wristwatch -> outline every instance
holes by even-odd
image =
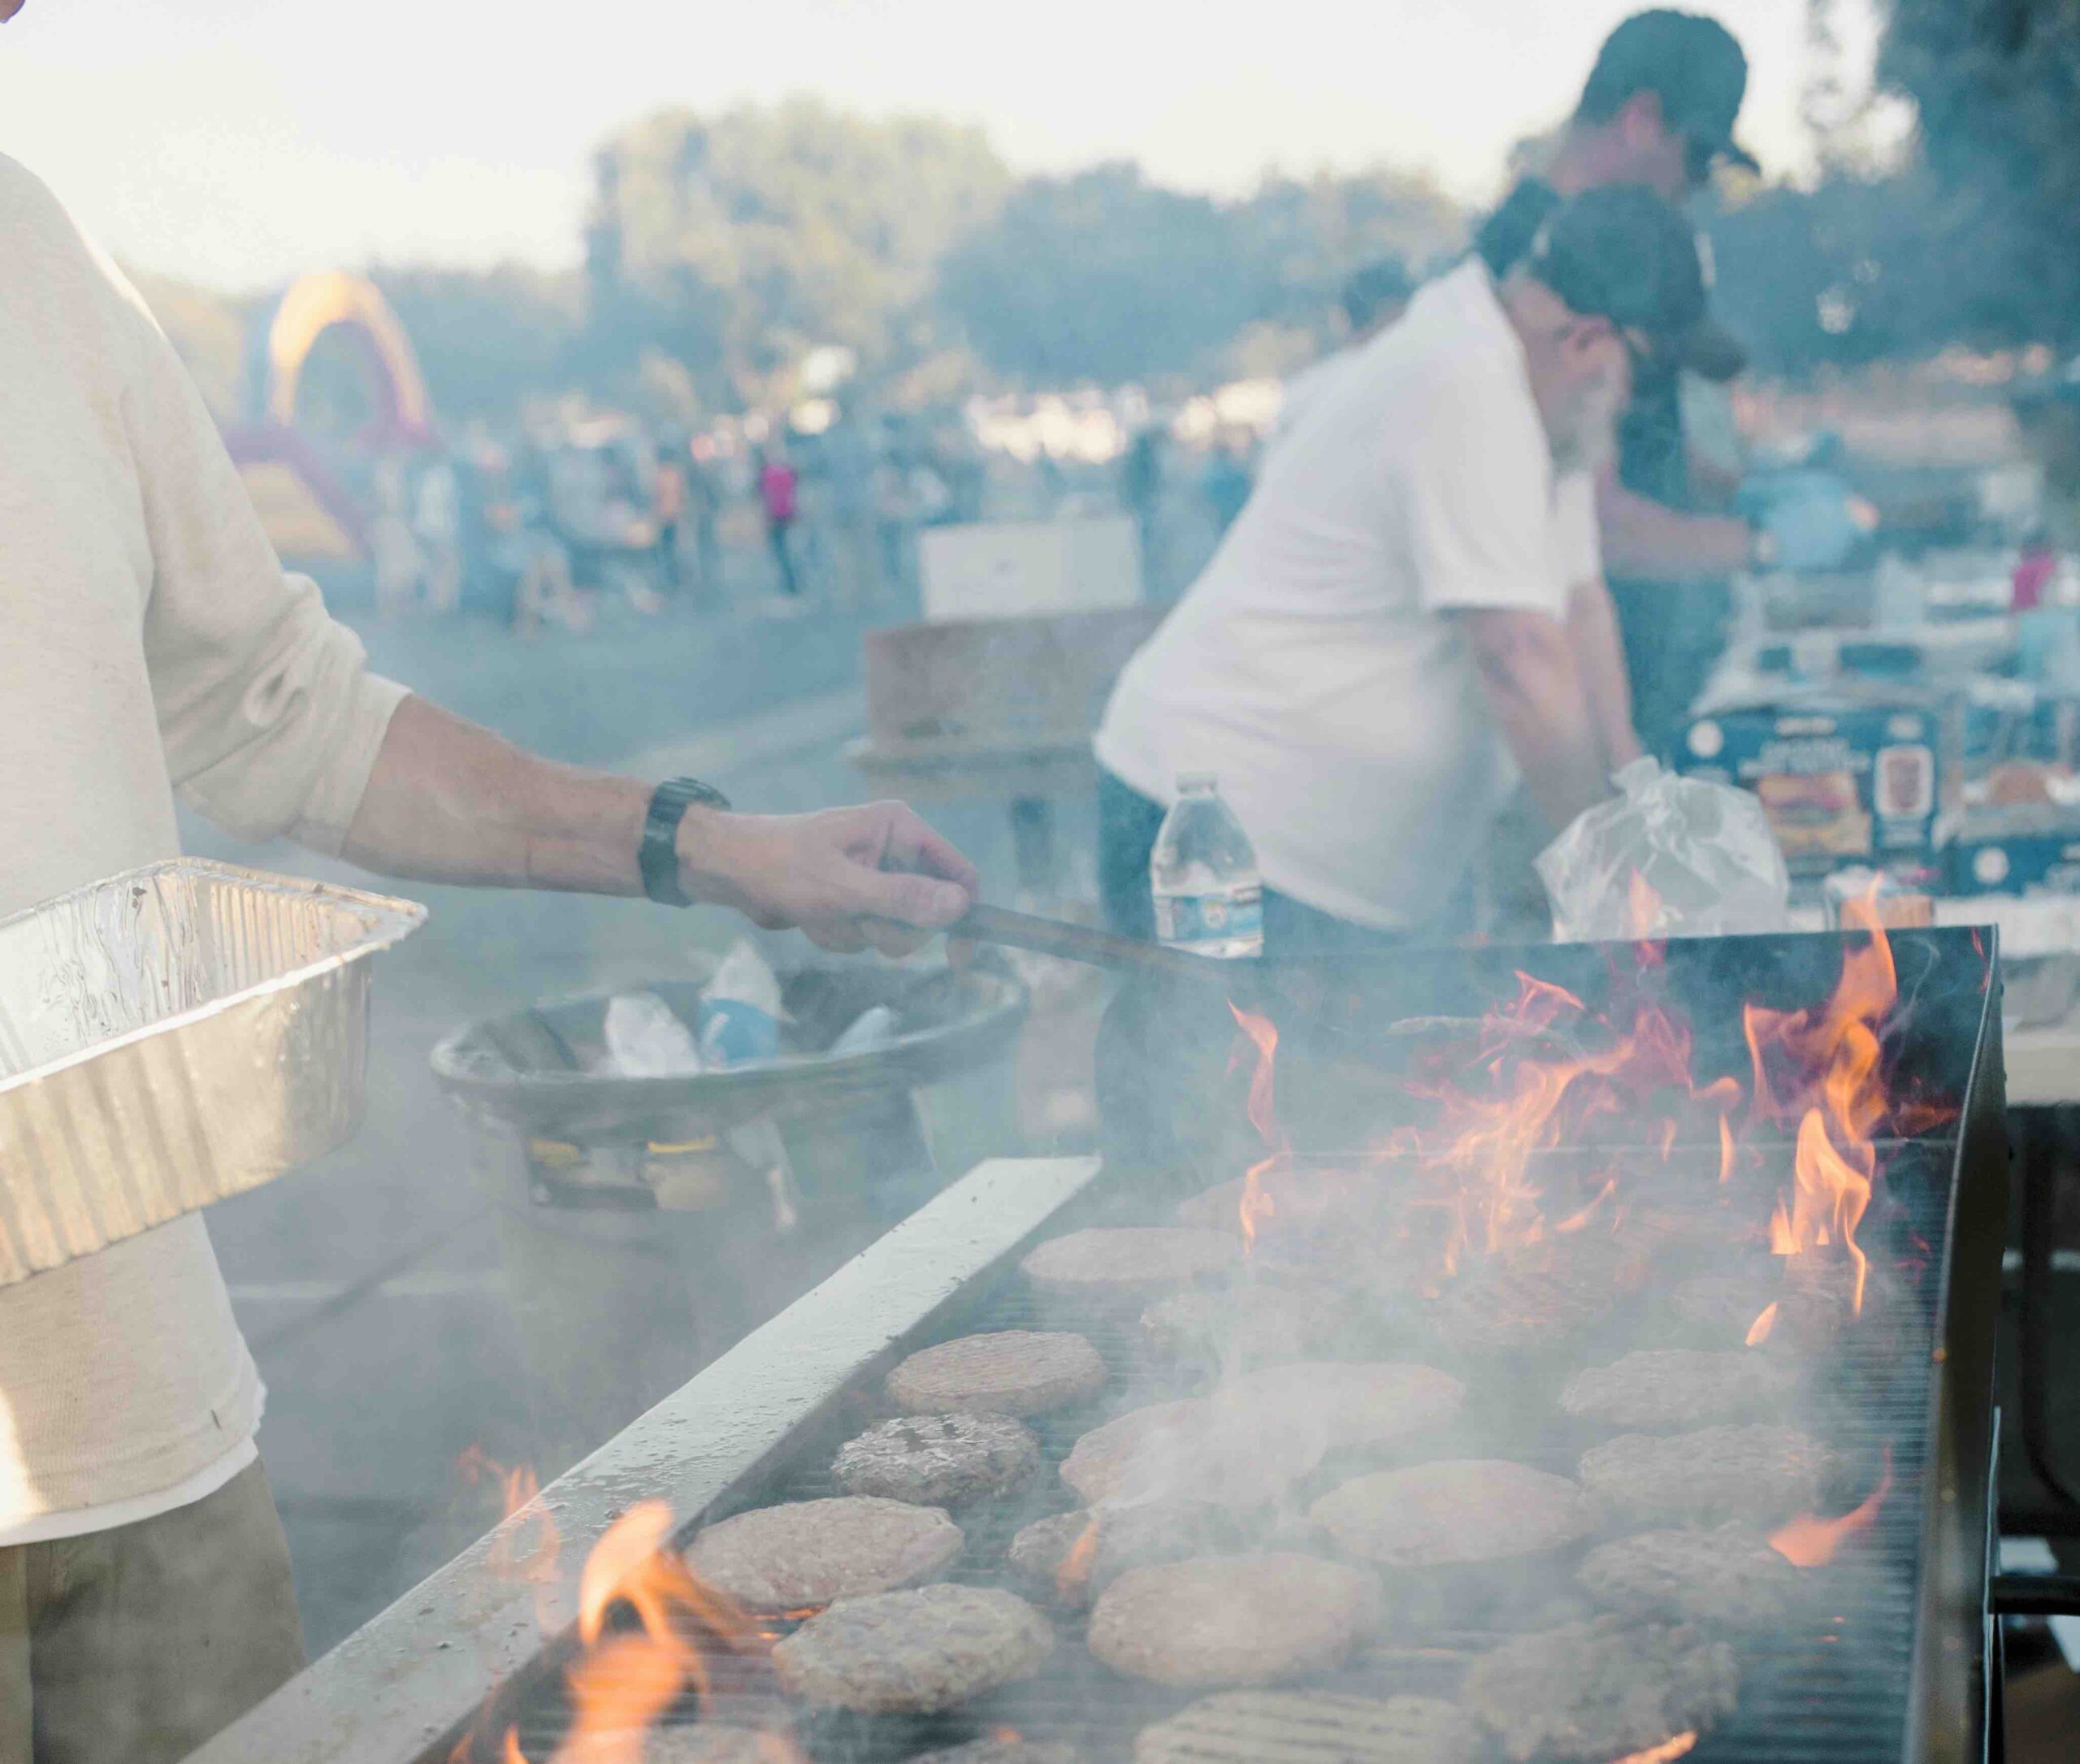
[[[680,885],[677,834],[687,809],[696,805],[729,810],[730,799],[713,786],[696,778],[682,777],[666,780],[657,786],[650,800],[639,849],[639,866],[644,891],[649,899],[664,904],[685,908],[694,903]]]

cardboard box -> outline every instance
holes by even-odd
[[[1952,819],[1943,830],[1948,892],[1956,896],[2080,895],[2080,811],[2046,804],[1968,810]]]
[[[1883,868],[1905,882],[1925,880],[1933,873],[1940,718],[1933,703],[1904,698],[1887,700],[1795,696],[1719,709],[1691,722],[1676,757],[1679,772],[1750,789],[1760,798],[1794,879],[1810,880],[1855,865]]]

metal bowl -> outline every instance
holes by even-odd
[[[600,993],[467,1024],[441,1041],[431,1056],[436,1081],[486,1126],[587,1144],[678,1139],[754,1118],[817,1113],[851,1099],[916,1089],[987,1064],[1009,1052],[1029,1008],[1026,989],[1009,977],[974,969],[960,970],[864,964],[810,964],[782,977],[783,1006],[791,1022],[782,1054],[769,1060],[689,1076],[637,1078],[592,1069],[604,1057],[602,1025],[610,995]],[[882,1004],[895,1012],[898,1032],[882,1045],[838,1058],[811,1050],[827,1046],[863,1011]],[[649,986],[688,1025],[694,1023],[704,976]]]

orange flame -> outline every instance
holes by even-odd
[[[520,1745],[517,1727],[509,1727],[505,1735],[501,1757],[501,1764],[529,1764]]]
[[[1658,1744],[1627,1755],[1614,1761],[1612,1764],[1670,1764],[1690,1753],[1698,1743],[1699,1736],[1695,1730],[1686,1730]]]
[[[1257,1049],[1257,1062],[1251,1075],[1246,1112],[1248,1119],[1266,1145],[1272,1148],[1272,1155],[1246,1170],[1237,1214],[1246,1253],[1254,1252],[1261,1221],[1274,1215],[1275,1202],[1263,1186],[1263,1177],[1280,1164],[1285,1154],[1285,1146],[1276,1133],[1274,1087],[1278,1031],[1269,1019],[1228,1003],[1231,1014]]]
[[[1769,1537],[1770,1546],[1795,1565],[1805,1569],[1828,1563],[1847,1541],[1870,1528],[1893,1484],[1889,1447],[1886,1452],[1880,1481],[1868,1497],[1848,1513],[1830,1520],[1809,1513],[1792,1519]]]
[[[1056,1593],[1064,1604],[1078,1603],[1087,1588],[1096,1551],[1100,1525],[1099,1515],[1093,1512],[1086,1525],[1055,1572]]]
[[[1633,941],[1644,942],[1654,939],[1659,929],[1663,904],[1661,898],[1637,868],[1631,873],[1627,890],[1627,934]]]
[[[1552,1229],[1556,1234],[1567,1234],[1579,1230],[1587,1224],[1602,1203],[1615,1191],[1617,1185],[1616,1178],[1606,1179],[1602,1187],[1589,1202],[1575,1213],[1555,1224]]]
[[[739,1655],[762,1654],[770,1644],[732,1599],[701,1582],[667,1545],[673,1516],[666,1503],[652,1500],[635,1505],[609,1528],[592,1550],[580,1576],[578,1629],[585,1649],[567,1673],[574,1722],[553,1764],[641,1764],[646,1733],[689,1688],[708,1705],[713,1688],[709,1651]],[[609,1615],[621,1605],[632,1611],[639,1629],[608,1632]]]
[[[1751,1347],[1762,1345],[1769,1338],[1778,1315],[1779,1307],[1778,1302],[1771,1302],[1757,1316],[1746,1334],[1744,1345]]]
[[[1868,1259],[1856,1241],[1854,1233],[1872,1198],[1875,1149],[1866,1140],[1858,1147],[1861,1171],[1844,1157],[1830,1141],[1820,1110],[1808,1111],[1800,1126],[1794,1160],[1795,1185],[1789,1211],[1780,1198],[1769,1226],[1772,1252],[1779,1255],[1800,1255],[1839,1243],[1848,1255],[1853,1269],[1852,1310],[1861,1314],[1868,1276]]]
[[[1735,1142],[1727,1116],[1722,1114],[1719,1118],[1720,1160],[1718,1179],[1722,1185],[1731,1180],[1735,1164]]]
[[[525,1525],[503,1525],[493,1540],[486,1562],[492,1572],[503,1577],[541,1582],[554,1581],[561,1549],[561,1536],[546,1506],[536,1514],[540,1530],[533,1549],[522,1555],[521,1549]],[[466,1484],[473,1487],[488,1477],[500,1485],[505,1521],[514,1521],[540,1498],[537,1475],[530,1466],[509,1469],[494,1461],[474,1443],[457,1459],[457,1467]]]

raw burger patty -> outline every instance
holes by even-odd
[[[842,1447],[833,1464],[834,1478],[849,1493],[926,1506],[953,1506],[1007,1491],[1026,1481],[1042,1461],[1038,1441],[1030,1431],[1010,1416],[956,1413],[897,1418],[870,1428]]]
[[[1379,1589],[1368,1576],[1348,1566],[1297,1554],[1207,1557],[1131,1570],[1112,1583],[1098,1597],[1090,1619],[1087,1642],[1095,1658],[1124,1675],[1187,1689],[1269,1684],[1335,1668],[1377,1620]]]
[[[1063,1480],[1086,1502],[1163,1495],[1236,1507],[1263,1505],[1307,1475],[1331,1452],[1360,1450],[1391,1445],[1454,1418],[1464,1401],[1464,1385],[1435,1368],[1405,1363],[1316,1362],[1268,1367],[1237,1377],[1211,1397],[1156,1405],[1120,1417],[1081,1438],[1060,1469]]]
[[[1744,1349],[1727,1351],[1661,1349],[1631,1352],[1611,1364],[1580,1371],[1567,1380],[1560,1394],[1561,1407],[1573,1416],[1623,1429],[1656,1432],[1679,1430],[1771,1413],[1781,1409],[1792,1392],[1792,1373],[1783,1362]]]
[[[1770,1547],[1761,1532],[1731,1524],[1712,1530],[1657,1530],[1605,1543],[1590,1550],[1577,1570],[1576,1582],[1597,1604],[1625,1615],[1665,1622],[1691,1622],[1744,1630],[1768,1628],[1788,1617],[1800,1597],[1800,1571]]]
[[[1135,1742],[1134,1764],[1477,1764],[1483,1750],[1481,1734],[1471,1718],[1450,1703],[1431,1697],[1399,1695],[1381,1701],[1323,1692],[1237,1691],[1216,1694],[1192,1703],[1172,1717],[1143,1729]]]
[[[1496,1460],[1461,1460],[1429,1463],[1362,1476],[1320,1497],[1310,1508],[1310,1516],[1331,1532],[1343,1554],[1393,1567],[1423,1567],[1501,1560],[1554,1550],[1582,1539],[1595,1529],[1600,1519],[1595,1504],[1578,1483],[1519,1464]]]
[[[1693,1627],[1632,1624],[1611,1615],[1514,1640],[1471,1664],[1463,1682],[1461,1702],[1496,1732],[1510,1759],[1562,1761],[1562,1764],[1600,1764],[1661,1744],[1687,1730],[1703,1733],[1734,1710],[1738,1676],[1733,1651],[1724,1641],[1708,1641]]]
[[[1106,1381],[1106,1367],[1095,1350],[1084,1337],[1071,1333],[1016,1331],[971,1336],[925,1349],[908,1357],[889,1374],[886,1385],[891,1402],[908,1414],[962,1411],[1029,1416],[1072,1404],[1096,1392]]]
[[[1250,1285],[1233,1290],[1194,1289],[1172,1294],[1146,1309],[1140,1320],[1142,1331],[1155,1350],[1172,1359],[1218,1367],[1261,1367],[1306,1360],[1315,1344],[1333,1341],[1337,1321],[1336,1305],[1319,1291],[1267,1285]]]
[[[1564,1349],[1570,1341],[1591,1331],[1609,1315],[1616,1302],[1615,1278],[1604,1259],[1579,1252],[1552,1266],[1500,1267],[1457,1279],[1430,1309],[1430,1324],[1441,1342],[1458,1352],[1485,1355],[1544,1354]]]
[[[1583,1454],[1580,1465],[1580,1480],[1589,1490],[1627,1515],[1649,1522],[1705,1522],[1739,1518],[1767,1523],[1816,1508],[1831,1456],[1825,1445],[1788,1426],[1751,1424],[1718,1426],[1671,1436],[1623,1435]]]
[[[869,1713],[938,1711],[1035,1673],[1053,1649],[1053,1632],[1038,1612],[1018,1597],[1000,1589],[941,1584],[843,1601],[808,1622],[774,1648],[773,1661],[782,1688],[814,1703]]]
[[[1080,1764],[1079,1755],[1068,1744],[1003,1738],[984,1738],[950,1749],[916,1755],[908,1764]]]
[[[1108,1307],[1142,1303],[1231,1269],[1240,1256],[1240,1227],[1234,1232],[1164,1227],[1083,1229],[1041,1244],[1025,1258],[1020,1266],[1034,1289],[1043,1295]]]
[[[770,1764],[774,1757],[791,1755],[778,1747],[780,1743],[751,1729],[704,1722],[697,1725],[665,1727],[648,1735],[642,1756],[646,1764]]]
[[[702,1530],[687,1552],[687,1563],[699,1578],[756,1611],[787,1611],[826,1605],[838,1598],[890,1590],[930,1579],[961,1552],[963,1532],[942,1510],[887,1499],[858,1497],[818,1500],[746,1512]]]

